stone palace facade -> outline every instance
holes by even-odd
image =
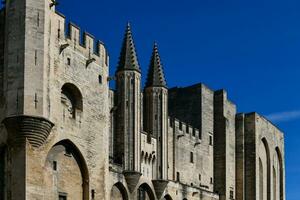
[[[237,114],[236,105],[229,100],[225,90],[214,91],[202,84],[198,84],[182,88],[168,88],[157,45],[154,45],[145,86],[141,84],[142,77],[130,26],[127,25],[116,72],[113,77],[109,76],[109,57],[104,44],[88,33],[81,34],[80,28],[71,22],[67,27],[65,17],[54,9],[57,4],[56,0],[6,0],[0,14],[0,118],[1,122],[0,131],[0,199],[7,200],[161,200],[285,200],[285,174],[284,139],[283,133],[265,118],[256,113]],[[115,89],[109,89],[109,81],[115,81]]]

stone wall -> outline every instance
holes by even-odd
[[[169,178],[173,178],[172,180],[180,182],[184,184],[197,187],[202,188],[209,191],[213,191],[213,184],[210,182],[213,177],[213,163],[211,162],[213,158],[213,147],[208,136],[201,139],[199,137],[199,130],[187,125],[184,123],[177,120],[170,120],[169,135],[169,144],[170,144],[168,153],[169,157]],[[173,177],[171,175],[173,171]]]
[[[236,157],[235,152],[236,148],[235,131],[235,122],[236,108],[234,104],[230,102],[227,98],[227,94],[224,90],[220,90],[215,92],[214,97],[214,180],[215,192],[220,194],[220,199],[223,200],[233,199],[235,197],[236,181],[235,177],[236,173],[236,169],[235,162]]]
[[[285,184],[284,145],[283,133],[269,121],[256,113],[250,113],[245,115],[245,195],[245,199],[248,200],[255,198],[256,199],[265,199],[263,200],[276,199],[285,200]]]
[[[6,54],[5,60],[6,72],[5,76],[10,78],[5,80],[7,103],[6,116],[19,114],[24,115],[42,116],[55,125],[47,139],[41,146],[35,147],[27,142],[24,146],[19,145],[17,149],[12,145],[9,160],[11,160],[9,173],[13,174],[11,191],[12,199],[32,199],[41,199],[41,195],[46,199],[53,199],[53,195],[58,198],[58,192],[66,192],[71,196],[70,191],[63,187],[60,189],[53,185],[49,188],[46,183],[47,181],[45,168],[47,164],[46,159],[53,146],[62,141],[73,144],[74,148],[78,150],[80,156],[78,167],[89,172],[83,181],[89,183],[89,187],[85,189],[84,199],[88,199],[90,195],[90,190],[94,190],[97,199],[106,199],[108,194],[106,181],[108,174],[108,155],[109,109],[107,76],[108,78],[108,59],[106,51],[102,43],[98,44],[98,51],[94,52],[94,39],[88,34],[84,35],[84,42],[80,43],[79,27],[70,24],[70,35],[65,35],[65,18],[54,11],[54,7],[49,6],[52,1],[26,1],[28,16],[27,24],[17,21],[25,10],[17,0],[9,1],[9,17],[6,21],[14,25],[7,28],[14,33],[6,37],[8,44],[8,52],[15,52],[11,54]],[[61,92],[66,83],[79,91],[80,97],[73,93],[76,102],[82,101],[81,110],[78,110],[77,105],[66,104]],[[21,24],[25,26],[28,33],[26,37],[26,47],[24,47],[24,33],[15,29],[20,28],[14,24]],[[69,162],[58,158],[58,168],[63,165],[73,167],[75,161]],[[74,183],[73,176],[62,176],[64,184]],[[13,144],[13,137],[6,143]],[[18,81],[24,82],[24,86],[20,85]],[[21,108],[23,103],[25,109],[14,109]],[[19,87],[25,87],[21,92]],[[26,191],[20,190],[26,186]],[[2,130],[1,136],[6,131]],[[16,185],[14,181],[19,181]],[[53,191],[50,195],[48,191]],[[76,110],[76,116],[73,115]],[[15,99],[19,99],[19,103]]]
[[[189,123],[192,126],[201,130],[202,120],[202,114],[201,116],[203,106],[201,106],[202,100],[202,84],[198,84],[196,85],[191,86],[184,88],[179,88],[177,87],[169,89],[169,105],[168,103],[169,111],[169,115],[170,117],[179,119],[181,121]],[[189,113],[188,115],[186,114]]]
[[[245,115],[243,114],[237,114],[236,119],[236,199],[240,200],[244,200],[245,192],[245,123]]]

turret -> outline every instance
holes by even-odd
[[[27,153],[28,148],[39,148],[44,144],[54,124],[48,120],[48,112],[50,105],[47,101],[47,89],[49,81],[49,57],[45,55],[50,51],[48,43],[50,39],[50,14],[54,9],[54,5],[50,6],[52,1],[48,0],[5,0],[5,12],[1,10],[1,26],[4,39],[4,46],[2,41],[2,49],[1,62],[3,66],[0,73],[2,77],[0,86],[1,94],[1,113],[0,120],[5,124],[7,133],[7,141],[10,145],[9,149],[10,161],[10,183],[11,199],[25,199],[28,192],[25,189],[26,182],[29,171]]]
[[[147,79],[145,87],[144,98],[144,102],[145,113],[144,117],[145,125],[145,131],[151,136],[157,138],[157,171],[157,179],[167,179],[167,134],[168,112],[167,108],[168,106],[168,91],[166,82],[161,61],[158,50],[157,44],[155,42],[153,49],[153,51],[149,67]]]
[[[122,164],[125,171],[131,171],[140,172],[140,147],[141,117],[141,74],[130,27],[128,23],[123,42],[118,66],[116,74],[116,104],[117,108],[116,113],[116,124],[114,156],[115,162]]]

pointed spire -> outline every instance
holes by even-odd
[[[117,71],[128,70],[136,70],[140,72],[140,68],[139,66],[134,43],[132,36],[131,30],[130,23],[128,22],[125,33],[120,55],[118,64]]]
[[[159,87],[167,87],[162,64],[161,65],[161,60],[159,55],[157,43],[155,42],[154,44],[153,51],[149,67],[147,79],[146,84],[145,86],[148,87],[158,86]]]

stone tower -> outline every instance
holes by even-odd
[[[235,198],[236,188],[236,177],[235,179],[236,171],[236,158],[235,151],[236,147],[235,134],[235,125],[236,107],[227,97],[227,92],[223,90],[219,90],[214,92],[214,157],[214,180],[213,180],[215,192],[220,195],[220,200],[226,200]]]
[[[116,136],[114,157],[116,162],[123,165],[123,168],[127,171],[131,171],[140,172],[140,142],[141,120],[141,73],[137,58],[134,44],[130,27],[128,23],[123,42],[116,75],[116,104],[117,108],[116,115]]]
[[[166,82],[158,50],[157,44],[155,42],[153,49],[153,51],[148,71],[147,81],[146,82],[144,95],[145,109],[144,115],[145,117],[145,131],[156,138],[158,142],[157,145],[157,171],[157,179],[167,179],[167,168],[168,170],[167,161],[167,133],[168,113],[167,109],[168,105],[168,91]]]
[[[3,67],[1,67],[2,80],[1,87],[1,120],[5,124],[7,131],[8,142],[13,145],[10,146],[11,162],[11,181],[14,188],[10,189],[13,191],[10,195],[12,199],[26,199],[26,193],[25,185],[27,177],[27,167],[26,162],[28,157],[27,152],[28,146],[25,142],[29,142],[32,147],[36,148],[41,146],[46,140],[53,125],[48,119],[48,109],[50,105],[47,101],[47,69],[48,57],[46,56],[49,51],[47,42],[49,37],[49,19],[45,16],[48,16],[50,1],[46,0],[7,0],[5,3],[5,13],[4,44]]]

